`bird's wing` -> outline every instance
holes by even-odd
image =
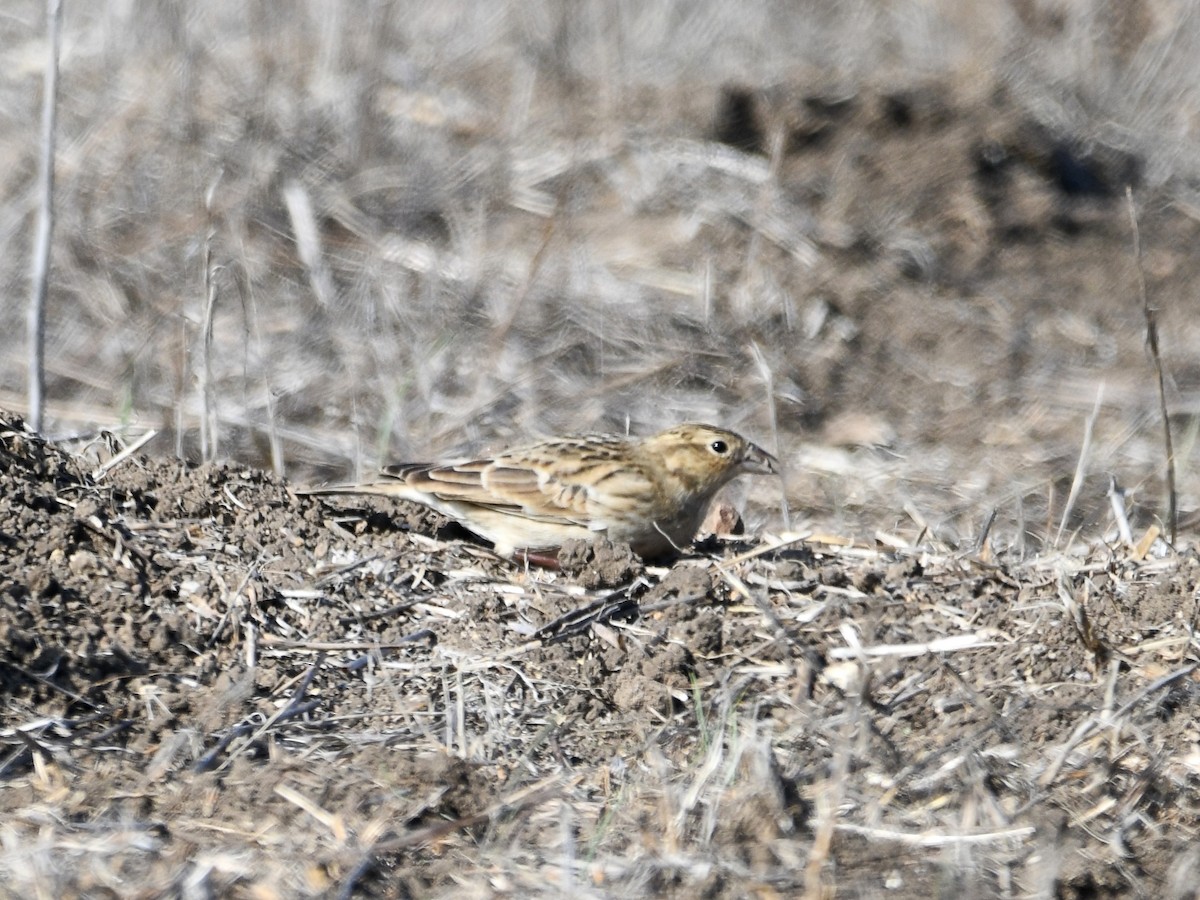
[[[543,469],[508,459],[491,460],[485,459],[452,464],[402,464],[385,468],[383,473],[403,481],[406,486],[444,503],[465,504],[509,515],[549,523],[589,525],[591,521],[584,503],[562,503],[563,491],[556,490]]]
[[[492,458],[452,464],[401,464],[384,468],[385,474],[401,480],[410,488],[427,494],[443,502],[472,504],[481,508],[545,523],[575,524],[595,528],[604,517],[604,497],[611,496],[611,487],[618,487],[622,495],[634,495],[649,482],[645,477],[629,471],[620,459],[603,454],[580,460],[565,458],[544,444]]]

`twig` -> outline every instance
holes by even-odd
[[[92,474],[93,481],[99,481],[108,473],[138,451],[158,434],[158,429],[151,429],[110,459],[95,469]]]
[[[76,702],[89,707],[94,710],[98,710],[102,708],[99,704],[93,702],[76,692],[57,684],[45,676],[36,673],[10,660],[0,660],[0,665],[6,666],[29,680],[42,685],[51,690],[56,691]]]
[[[830,895],[829,885],[823,877],[833,854],[833,836],[839,825],[838,818],[842,811],[842,804],[850,782],[849,773],[852,755],[850,731],[854,724],[848,719],[842,729],[841,739],[835,746],[828,777],[814,786],[815,792],[812,848],[803,874],[805,900],[816,900]]]
[[[1115,476],[1110,475],[1110,485],[1108,494],[1120,537],[1127,547],[1132,547],[1134,542],[1124,503],[1125,495]]]
[[[640,579],[624,587],[611,592],[581,607],[574,609],[537,629],[526,641],[532,642],[555,643],[584,632],[595,623],[604,623],[620,616],[636,615],[640,612],[637,600],[630,596],[632,589],[644,585]]]
[[[1070,514],[1073,509],[1082,485],[1092,442],[1093,431],[1101,409],[1104,392],[1104,385],[1102,381],[1098,388],[1096,399],[1093,409],[1085,425],[1085,430],[1078,460],[1072,483],[1053,544],[1057,549]]]
[[[347,832],[344,821],[340,814],[330,812],[296,789],[286,784],[278,784],[274,789],[274,793],[297,807],[328,828],[339,844],[345,843]]]
[[[1039,778],[1037,783],[1042,786],[1048,785],[1055,780],[1065,764],[1070,752],[1094,731],[1102,726],[1112,727],[1115,723],[1119,723],[1128,713],[1150,695],[1188,676],[1199,668],[1200,664],[1192,663],[1157,679],[1134,694],[1132,698],[1111,714],[1091,715],[1079,723],[1065,743],[1061,745],[1055,758]]]
[[[751,349],[764,384],[766,395],[773,448],[779,463],[779,471],[781,490],[781,508],[784,531],[790,531],[790,512],[787,499],[786,468],[784,462],[785,456],[780,445],[773,373],[762,351],[757,342],[751,342]]]
[[[1166,458],[1166,475],[1168,498],[1168,524],[1171,544],[1175,545],[1177,528],[1177,502],[1174,452],[1165,392],[1165,379],[1159,346],[1156,311],[1149,303],[1141,255],[1140,234],[1131,188],[1126,186],[1126,196],[1132,231],[1134,257],[1138,288],[1146,325],[1146,340],[1156,375],[1159,403],[1164,435],[1164,447]]]
[[[245,653],[247,670],[253,672],[257,664],[257,642],[258,630],[253,622],[247,622],[244,627],[245,637]]]
[[[382,642],[370,641],[300,641],[284,639],[271,634],[263,635],[258,640],[259,646],[274,649],[301,649],[325,652],[362,650],[369,651],[404,648],[417,641],[429,639],[436,644],[436,634],[429,629],[423,629],[395,641]]]
[[[336,299],[334,283],[324,260],[320,239],[320,231],[309,194],[301,182],[293,179],[283,186],[282,195],[296,241],[297,253],[308,274],[311,288],[320,308],[330,309]]]
[[[31,272],[31,293],[27,319],[28,351],[28,382],[29,427],[36,433],[42,433],[45,401],[44,347],[45,341],[45,308],[47,296],[54,217],[53,201],[57,87],[61,38],[62,0],[46,0],[49,53],[45,69],[39,180],[38,187],[39,205]]]
[[[1032,826],[1020,826],[1001,831],[973,834],[933,834],[927,833],[915,834],[862,826],[846,823],[839,823],[834,826],[837,831],[855,834],[870,839],[895,842],[908,846],[921,847],[940,847],[1023,840],[1033,835],[1037,830]]]
[[[260,732],[256,730],[255,723],[247,722],[235,727],[222,737],[212,749],[194,763],[193,768],[194,773],[202,773],[212,770],[216,765],[216,761],[229,745],[238,738],[253,733],[255,734],[246,744],[252,743],[260,737]],[[264,727],[268,727],[289,718],[300,716],[320,707],[321,700],[312,700],[295,707],[290,706],[284,711],[271,718]]]
[[[988,546],[988,539],[997,517],[998,512],[997,508],[992,508],[984,523],[977,541],[975,551],[977,555],[984,556]]]
[[[808,672],[804,676],[803,681],[810,689],[813,677],[824,670],[826,666],[825,661],[815,649],[797,640],[772,608],[766,596],[751,591],[744,581],[729,570],[718,564],[715,568],[718,574],[734,592],[755,606],[776,635],[776,640],[781,640],[795,655],[800,657],[808,667]]]
[[[1176,682],[1190,675],[1199,668],[1200,664],[1192,663],[1165,675],[1157,679],[1137,692],[1113,714],[1113,719],[1118,719],[1126,715],[1146,698],[1157,691],[1170,686]]]
[[[1109,653],[1108,648],[1094,633],[1086,609],[1089,580],[1084,579],[1082,589],[1083,595],[1083,603],[1079,602],[1069,588],[1065,574],[1059,574],[1058,593],[1065,611],[1070,617],[1078,636],[1086,649],[1098,659],[1108,658]]]
[[[211,354],[213,338],[213,323],[217,301],[217,290],[213,271],[211,246],[214,232],[211,227],[206,235],[204,247],[204,273],[205,307],[202,328],[202,360],[199,382],[201,401],[200,438],[202,459],[209,463],[215,457],[218,443],[215,418],[213,411]]]
[[[272,367],[266,365],[263,372],[263,391],[266,413],[266,426],[273,473],[283,478],[285,472],[282,441],[277,424],[274,391],[271,378]],[[264,350],[265,345],[261,334],[255,292],[252,278],[245,277],[245,295],[247,299],[249,326],[253,340],[265,357],[269,355]],[[245,272],[247,254],[243,246],[242,251],[240,269]]]
[[[925,642],[901,644],[882,644],[869,647],[854,646],[830,648],[827,653],[828,659],[856,659],[862,657],[897,657],[906,658],[998,646],[999,642],[989,640],[990,635],[984,630],[973,634],[954,635]]]
[[[217,745],[199,759],[193,766],[193,772],[202,773],[211,770],[220,756],[231,743],[238,738],[249,735],[244,745],[249,746],[259,739],[273,726],[288,719],[304,715],[320,707],[322,701],[318,699],[302,702],[306,692],[323,662],[323,657],[319,657],[304,674],[288,703],[259,726],[252,722],[246,722],[233,728],[218,741]]]

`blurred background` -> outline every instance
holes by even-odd
[[[785,462],[793,524],[868,537],[878,530],[970,543],[994,512],[993,542],[1024,553],[1110,532],[1109,475],[1126,487],[1136,527],[1164,515],[1162,427],[1138,281],[1140,271],[1160,321],[1185,525],[1200,502],[1195,445],[1200,400],[1196,276],[1200,261],[1200,4],[1191,0],[933,0],[413,3],[394,0],[66,2],[60,75],[55,234],[47,329],[48,434],[58,437],[162,428],[147,452],[262,466],[301,481],[362,477],[383,461],[462,454],[554,433],[597,429],[646,433],[686,419],[725,424],[776,450]],[[9,0],[0,14],[0,406],[25,412],[25,331],[45,48],[43,3]],[[752,524],[782,528],[778,486],[754,485]],[[1135,257],[1131,211],[1140,227],[1141,259]]]

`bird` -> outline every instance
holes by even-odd
[[[558,550],[565,541],[601,536],[615,543],[624,541],[644,560],[671,555],[690,545],[714,495],[726,484],[741,474],[778,474],[777,458],[731,430],[689,422],[643,438],[606,434],[584,434],[545,440],[486,457],[456,462],[395,464],[383,467],[381,480],[359,484],[310,489],[305,494],[343,493],[381,495],[418,503],[444,514],[494,546],[495,553],[504,557]]]

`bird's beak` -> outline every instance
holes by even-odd
[[[749,444],[743,456],[740,468],[741,472],[749,474],[763,474],[772,475],[778,473],[779,467],[777,459],[769,453],[754,444]]]

